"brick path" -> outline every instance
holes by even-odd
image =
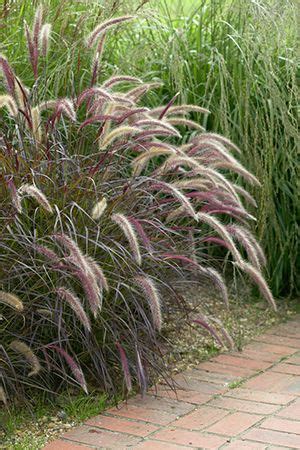
[[[123,449],[127,448],[157,450],[181,450],[194,448],[240,450],[281,449],[300,449],[300,316],[298,318],[273,328],[245,347],[242,353],[234,352],[219,355],[175,377],[179,387],[176,394],[165,385],[159,385],[143,399],[137,396],[116,408],[111,408],[100,415],[92,418],[79,427],[63,435],[60,439],[48,444],[43,450]]]

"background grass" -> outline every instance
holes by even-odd
[[[297,36],[296,4],[290,1],[282,2],[277,0],[250,2],[235,0],[229,1],[203,0],[199,2],[167,1],[159,3],[160,18],[149,18],[138,28],[138,35],[130,29],[127,34],[132,46],[120,55],[115,54],[115,63],[125,67],[141,77],[148,70],[148,76],[162,79],[165,85],[156,95],[166,100],[172,98],[175,92],[180,92],[181,102],[198,104],[209,108],[212,112],[205,126],[210,130],[216,131],[232,139],[242,150],[241,162],[260,179],[263,187],[253,192],[258,204],[258,221],[254,228],[268,256],[268,274],[273,293],[277,296],[294,295],[297,291],[297,270],[296,263],[299,234],[296,220],[299,216],[297,154],[299,146],[297,99]]]
[[[102,5],[95,1],[61,2],[57,0],[43,1],[54,25],[54,32],[52,46],[53,57],[46,64],[52,65],[51,75],[40,88],[48,91],[49,97],[56,97],[67,90],[76,91],[85,85],[84,75],[78,78],[78,67],[89,67],[89,58],[81,59],[82,39],[87,29],[108,17],[117,14],[137,12],[138,20],[131,24],[122,26],[122,33],[112,33],[104,57],[103,73],[131,73],[147,80],[160,79],[165,85],[147,98],[147,103],[160,104],[173,97],[175,92],[180,92],[180,101],[198,104],[209,108],[212,113],[206,125],[209,130],[214,130],[231,138],[243,151],[242,161],[248,169],[256,174],[262,183],[262,189],[253,192],[259,205],[256,231],[268,256],[268,274],[273,292],[276,296],[296,294],[297,227],[296,223],[298,198],[296,189],[297,171],[296,165],[297,149],[297,66],[296,37],[297,33],[296,4],[290,0],[285,1],[275,0],[248,2],[240,0],[165,1],[131,2],[109,1]],[[26,57],[23,36],[23,20],[31,21],[37,2],[19,1],[5,1],[1,11],[2,21],[0,32],[0,51],[7,55],[25,83],[32,84],[31,74],[26,72],[24,61]]]

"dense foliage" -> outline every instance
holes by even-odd
[[[190,271],[207,280],[218,290],[226,307],[229,303],[225,283],[206,255],[211,246],[222,246],[231,257],[232,264],[255,282],[271,306],[277,308],[261,272],[266,258],[247,225],[255,218],[246,208],[247,203],[253,209],[256,203],[247,191],[233,180],[236,173],[251,185],[259,185],[259,181],[238,162],[239,149],[225,137],[205,131],[189,114],[210,114],[198,105],[178,104],[176,95],[164,106],[153,108],[141,106],[141,98],[150,90],[161,86],[156,82],[144,83],[136,77],[116,74],[105,78],[101,70],[103,47],[111,29],[131,21],[131,16],[112,18],[96,26],[81,45],[93,54],[91,70],[85,71],[78,65],[76,78],[81,80],[80,85],[74,84],[71,74],[65,96],[53,97],[46,87],[51,75],[51,26],[46,22],[42,8],[37,8],[32,27],[25,24],[25,35],[32,74],[30,84],[25,84],[5,55],[0,56],[1,87],[0,104],[1,133],[0,137],[1,179],[0,204],[0,312],[0,392],[2,401],[24,392],[29,387],[56,391],[67,382],[79,385],[87,392],[89,379],[110,391],[117,386],[121,367],[127,392],[135,382],[145,392],[150,374],[164,371],[159,335],[163,325],[165,307],[162,292],[168,292],[174,303],[177,295],[168,281],[175,277],[183,277]],[[215,327],[199,316],[194,322],[207,329],[222,343]],[[229,172],[233,174],[230,180],[225,175]]]

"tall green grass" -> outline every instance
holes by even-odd
[[[297,34],[296,3],[288,0],[284,2],[277,0],[246,2],[242,0],[223,1],[217,0],[204,0],[197,2],[191,0],[154,2],[159,5],[159,16],[147,18],[144,26],[140,26],[138,33],[129,31],[128,38],[132,43],[131,54],[126,50],[122,60],[118,54],[118,62],[130,64],[130,70],[140,75],[147,67],[151,73],[164,81],[165,87],[157,94],[170,99],[176,91],[180,92],[182,102],[195,103],[209,108],[212,112],[206,125],[208,129],[217,131],[232,139],[243,151],[242,162],[261,180],[262,188],[254,192],[258,205],[258,221],[255,228],[268,256],[268,274],[274,295],[283,296],[295,294],[297,290],[296,267],[298,229],[296,220],[299,215],[299,197],[297,193],[297,179],[300,175],[296,165],[299,137],[297,126]],[[150,52],[143,52],[144,47],[151,48]]]

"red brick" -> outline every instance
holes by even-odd
[[[298,354],[294,354],[296,355],[293,355],[287,359],[286,358],[285,363],[291,364],[300,365],[300,355]]]
[[[283,419],[276,417],[271,417],[269,418],[268,418],[260,424],[260,427],[263,428],[290,433],[300,434],[300,421],[288,420]]]
[[[289,419],[295,419],[300,420],[300,399],[297,399],[297,400],[277,413],[278,416],[283,417]]]
[[[143,398],[139,397],[134,397],[128,400],[127,404],[130,406],[132,405],[149,409],[153,409],[170,413],[178,415],[182,415],[187,413],[193,410],[194,406],[189,403],[181,402],[174,400],[169,399],[165,399],[149,395],[147,395]]]
[[[259,428],[253,428],[245,433],[243,436],[244,439],[247,439],[265,443],[268,444],[282,445],[283,446],[293,448],[300,449],[300,442],[299,435],[294,434],[290,433],[286,433],[270,430],[266,430]]]
[[[106,429],[111,431],[115,431],[129,434],[137,436],[146,437],[151,433],[158,430],[158,428],[151,424],[118,418],[113,417],[109,416],[101,415],[94,417],[86,422],[86,425],[95,426]]]
[[[106,412],[118,416],[123,417],[150,422],[154,424],[162,425],[166,425],[173,421],[177,418],[177,414],[172,414],[157,410],[140,407],[133,406],[127,407],[125,406],[119,409],[115,408],[111,408]]]
[[[154,388],[149,391],[159,397],[174,399],[178,401],[182,401],[188,403],[199,405],[205,403],[211,399],[213,395],[203,393],[195,391],[190,390],[176,389],[176,391],[172,390],[169,386],[164,385],[160,385]]]
[[[258,402],[265,403],[275,404],[280,405],[285,405],[293,400],[295,400],[297,397],[286,394],[269,393],[267,392],[250,390],[245,388],[237,388],[228,391],[225,395],[227,397],[239,398],[240,399]]]
[[[189,429],[199,430],[205,427],[210,425],[219,420],[229,413],[220,409],[209,407],[211,406],[201,406],[200,408],[180,418],[171,424],[177,427],[181,427]]]
[[[291,364],[281,363],[280,363],[270,369],[271,371],[293,375],[297,375],[300,376],[300,366]]]
[[[264,447],[267,448],[269,450],[291,450],[290,448],[279,446],[275,446],[271,445],[273,446]]]
[[[239,377],[247,377],[252,375],[256,372],[254,371],[246,368],[231,366],[224,364],[215,363],[211,362],[205,362],[197,366],[198,369],[206,370],[206,371],[218,373],[223,374],[233,375]]]
[[[139,449],[148,450],[190,450],[191,447],[173,444],[169,444],[165,442],[161,442],[152,440],[147,440],[137,445],[135,448]]]
[[[199,368],[195,369],[191,369],[183,373],[189,377],[203,382],[204,381],[222,386],[228,385],[229,384],[237,380],[240,380],[241,378],[237,376],[213,372],[211,372],[204,370],[200,370],[201,366],[200,364]]]
[[[171,429],[166,429],[158,432],[151,438],[156,439],[170,443],[174,443],[182,445],[197,447],[203,447],[207,449],[215,449],[221,446],[226,442],[226,438],[210,435],[212,436],[205,435],[202,433],[194,431],[182,430],[173,428]]]
[[[43,446],[43,450],[93,450],[92,448],[84,445],[79,445],[75,443],[61,440],[59,439],[60,440],[56,440],[49,443],[44,447]]]
[[[267,449],[266,445],[257,443],[255,443],[248,441],[236,440],[232,442],[227,446],[223,448],[225,449],[223,450],[239,450],[243,449],[250,450],[263,450]]]
[[[268,371],[261,374],[247,381],[243,386],[250,389],[259,390],[270,392],[287,393],[300,395],[300,377],[294,377],[290,375],[273,372]]]
[[[205,430],[209,432],[214,433],[220,434],[228,436],[235,436],[246,430],[262,419],[262,416],[252,415],[241,412],[237,412],[225,417],[216,423]]]
[[[264,334],[266,335],[261,335],[253,339],[255,341],[267,343],[278,345],[285,345],[283,346],[299,349],[300,347],[300,339],[295,339],[295,338],[279,336],[272,334]]]
[[[212,400],[209,405],[217,407],[231,410],[235,410],[245,412],[264,415],[271,414],[275,412],[279,409],[279,405],[275,405],[250,401],[242,400],[234,398],[224,397],[219,397],[219,398]]]
[[[141,440],[141,438],[121,433],[112,432],[105,430],[101,430],[96,428],[83,425],[83,426],[78,427],[62,436],[63,439],[67,439],[75,442],[75,444],[81,443],[91,445],[102,448],[124,448],[131,445],[137,445]]]
[[[248,344],[245,348],[246,351],[249,350],[257,351],[262,352],[268,352],[279,355],[282,357],[285,356],[295,353],[295,349],[286,346],[280,345],[260,343],[250,343],[252,344]]]
[[[234,356],[227,354],[221,354],[211,360],[214,362],[226,364],[230,366],[236,366],[242,368],[244,368],[256,371],[259,370],[264,370],[271,366],[271,364],[267,362],[245,358]]]
[[[280,359],[280,355],[264,351],[254,350],[248,349],[244,349],[243,352],[235,352],[230,354],[233,356],[238,356],[242,358],[246,358],[258,361],[270,362],[273,363]]]
[[[299,324],[299,318],[294,322],[295,321],[290,321],[286,324],[281,324],[269,330],[270,333],[272,333],[277,336],[281,336],[286,337],[288,336],[293,338],[300,339]]]
[[[196,379],[195,378],[187,377],[183,374],[182,374],[175,377],[174,378],[178,388],[192,390],[203,393],[208,394],[213,394],[211,395],[220,394],[226,392],[226,387],[207,382],[203,382]]]

